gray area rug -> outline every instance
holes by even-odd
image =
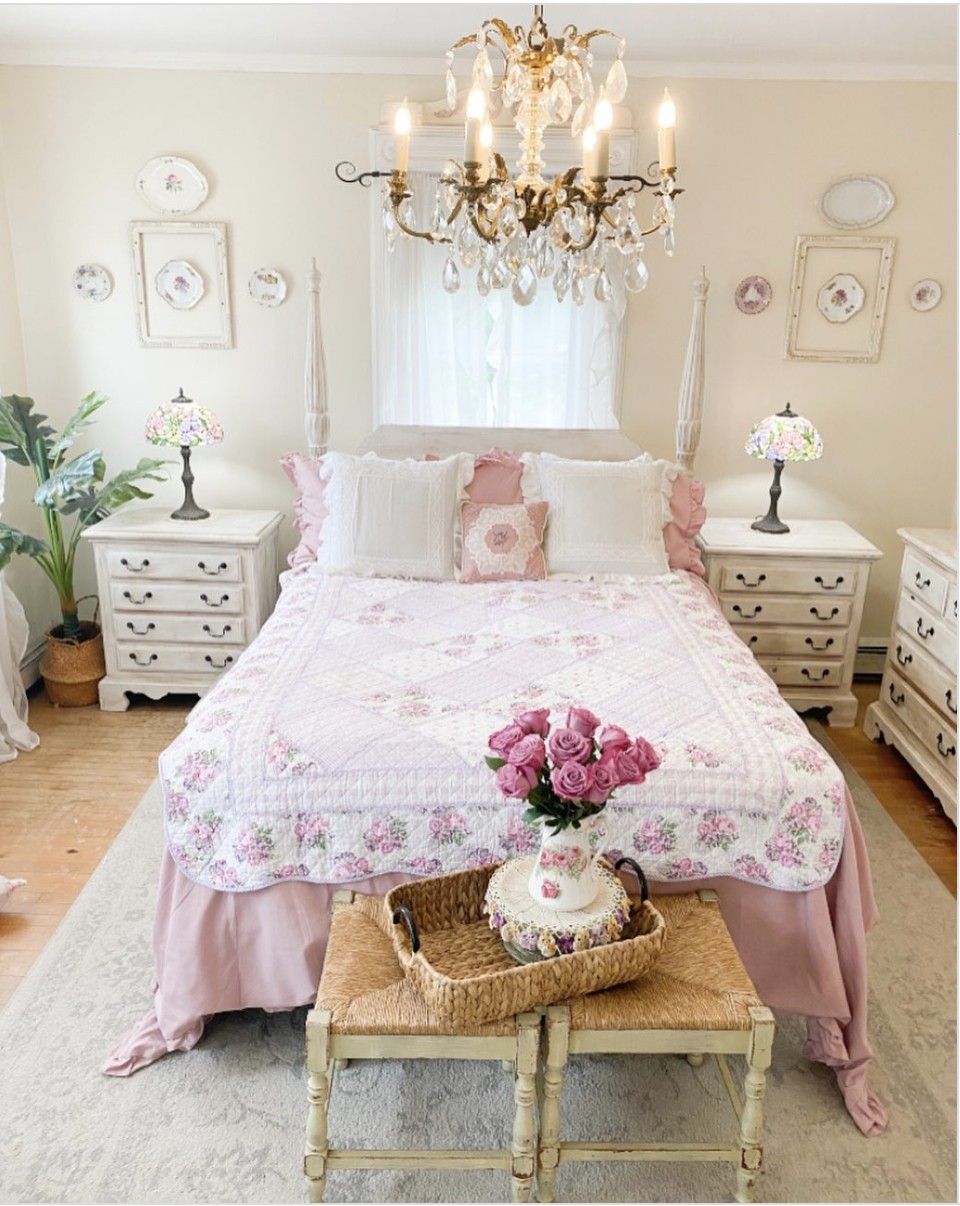
[[[304,1200],[301,1159],[306,1102],[303,1044],[304,1009],[272,1016],[254,1010],[217,1017],[194,1052],[172,1055],[126,1080],[103,1077],[97,1070],[110,1045],[149,1007],[150,934],[161,841],[159,794],[154,786],[137,809],[0,1019],[0,1201],[94,1203],[294,1203]],[[831,1071],[803,1059],[804,1026],[799,1019],[780,1016],[765,1109],[766,1165],[757,1197],[762,1200],[820,1202],[956,1202],[956,904],[828,739],[815,729],[848,777],[865,831],[883,920],[871,936],[871,1037],[875,1052],[874,1085],[890,1111],[890,1130],[880,1138],[864,1139],[846,1114]],[[404,1062],[356,1065],[337,1076],[331,1110],[331,1141],[336,1145],[402,1147],[507,1146],[512,1115],[511,1080],[498,1064]],[[723,1140],[733,1137],[733,1119],[714,1065],[694,1069],[675,1057],[577,1057],[568,1070],[563,1109],[573,1138]],[[736,1177],[731,1165],[564,1165],[556,1179],[559,1201],[731,1201]],[[505,1201],[510,1193],[505,1172],[332,1172],[327,1181],[327,1200],[359,1202]]]

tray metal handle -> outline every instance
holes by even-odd
[[[641,901],[646,902],[649,898],[649,891],[646,877],[640,865],[632,858],[625,856],[617,860],[615,864],[615,870],[619,871],[622,866],[628,865],[634,873],[638,879],[641,891]]]
[[[392,919],[394,924],[398,924],[402,920],[406,926],[411,939],[413,953],[416,954],[420,948],[420,942],[417,927],[412,914],[410,910],[403,906],[398,906],[394,911]]]

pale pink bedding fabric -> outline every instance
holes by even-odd
[[[179,872],[165,850],[154,929],[155,997],[153,1009],[115,1047],[101,1070],[108,1075],[126,1076],[171,1051],[188,1051],[200,1040],[206,1020],[215,1013],[254,1007],[281,1011],[314,1001],[328,933],[331,896],[339,885],[291,881],[243,894],[219,892],[194,883]],[[865,1135],[881,1134],[886,1126],[886,1111],[869,1087],[868,1070],[872,1053],[867,1038],[867,982],[866,933],[878,919],[862,832],[848,792],[848,822],[839,867],[825,887],[802,893],[782,892],[728,878],[654,885],[654,893],[674,893],[712,886],[719,894],[723,915],[760,996],[771,1008],[808,1017],[807,1056],[834,1068],[848,1111]],[[355,890],[379,895],[413,877],[403,874],[386,874],[348,885]]]

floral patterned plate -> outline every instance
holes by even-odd
[[[940,283],[936,279],[928,278],[917,282],[912,288],[910,298],[912,307],[918,311],[927,311],[935,308],[941,299],[942,291]]]
[[[285,298],[287,290],[285,278],[278,270],[271,268],[261,268],[254,271],[249,280],[248,287],[251,297],[260,305],[271,307],[279,306]]]
[[[772,298],[772,288],[769,282],[763,277],[754,275],[744,278],[736,288],[734,298],[738,309],[744,314],[751,315],[759,313],[766,309]]]
[[[172,260],[165,264],[156,276],[156,287],[158,294],[174,308],[180,310],[191,309],[204,294],[204,282],[198,271],[186,261]]]
[[[94,263],[86,263],[78,266],[73,275],[73,283],[76,293],[85,300],[100,302],[106,299],[112,291],[112,280],[106,269]]]
[[[174,156],[162,156],[150,160],[139,173],[136,182],[137,191],[143,200],[155,210],[165,215],[180,215],[192,213],[204,202],[208,194],[208,182],[196,166],[188,160]]]
[[[827,320],[834,323],[844,323],[861,310],[864,304],[865,294],[863,287],[854,275],[846,273],[840,273],[833,276],[820,290],[817,297],[817,307]]]

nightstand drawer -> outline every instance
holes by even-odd
[[[757,654],[804,657],[814,656],[827,658],[843,656],[847,645],[847,631],[827,632],[796,629],[766,630],[750,625],[735,624],[734,628],[738,636]]]
[[[956,629],[945,621],[942,615],[935,613],[910,594],[905,591],[901,594],[896,615],[896,624],[912,638],[918,639],[921,648],[955,674],[957,669],[957,638]]]
[[[724,615],[731,623],[738,624],[748,623],[757,625],[778,624],[803,626],[808,629],[833,626],[845,628],[849,625],[852,613],[852,602],[847,599],[774,598],[752,599],[723,595],[721,599],[721,607]]]
[[[211,617],[179,615],[132,616],[128,613],[114,615],[114,631],[118,641],[139,641],[153,643],[165,642],[210,645],[236,644],[245,645],[245,619],[241,616]]]
[[[109,550],[106,556],[111,579],[172,579],[204,581],[213,578],[224,581],[241,582],[241,557],[235,553],[226,553],[217,550],[201,549],[189,554],[159,551],[144,547],[137,549]]]
[[[920,599],[935,612],[943,613],[949,586],[949,579],[943,572],[909,551],[905,551],[901,572],[901,580],[905,589]]]
[[[794,567],[772,567],[761,562],[732,561],[721,567],[720,588],[725,593],[781,594],[854,595],[858,580],[857,565],[812,563]]]
[[[242,652],[242,648],[238,646],[222,648],[208,652],[199,648],[194,649],[171,646],[121,643],[116,646],[118,668],[121,672],[130,671],[139,674],[188,673],[219,674],[234,665]]]
[[[889,657],[891,672],[907,679],[949,720],[957,715],[957,686],[955,678],[937,661],[921,648],[919,642],[900,630],[895,630]]]
[[[794,687],[813,687],[836,688],[842,681],[842,664],[816,660],[796,660],[758,657],[758,662],[779,686]]]
[[[956,628],[958,620],[958,594],[956,581],[951,581],[948,588],[944,610],[944,617]]]
[[[955,721],[946,720],[925,702],[907,680],[903,678],[888,666],[882,681],[880,699],[902,723],[906,725],[933,759],[949,773],[955,773],[957,733]]]
[[[112,582],[110,588],[111,599],[114,608],[119,611],[164,612],[177,612],[233,614],[243,612],[243,587],[217,583],[188,585],[161,582],[151,583],[144,582],[127,584]]]

